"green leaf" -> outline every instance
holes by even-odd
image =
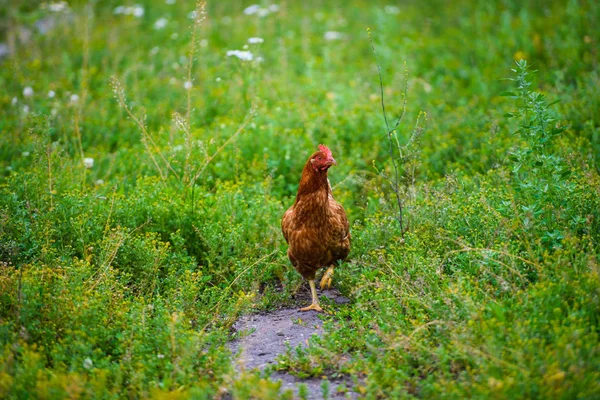
[[[558,99],[554,101],[549,103],[548,105],[547,103],[547,107],[549,107],[553,105],[562,101],[562,99]]]

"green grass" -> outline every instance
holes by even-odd
[[[209,1],[206,18],[194,27],[191,2],[132,2],[72,2],[67,12],[55,13],[31,1],[0,6],[1,41],[16,44],[16,52],[0,63],[0,397],[17,398],[212,398],[219,396],[273,398],[279,386],[256,372],[234,372],[227,343],[233,322],[243,313],[292,305],[291,295],[303,278],[289,265],[279,225],[284,210],[292,204],[303,164],[319,143],[328,144],[339,164],[329,173],[335,195],[348,211],[354,240],[350,261],[337,270],[335,284],[351,301],[344,305],[325,304],[332,314],[324,316],[325,336],[281,357],[277,367],[301,377],[348,375],[365,398],[600,398],[600,289],[598,259],[600,232],[600,76],[598,65],[600,5],[593,1],[400,2],[394,9],[389,2],[280,2],[279,9],[263,17],[242,13],[251,3]],[[407,142],[421,111],[428,116],[418,143],[413,149],[414,183],[401,181],[408,230],[403,237],[396,221],[396,201],[384,176],[392,167],[380,103],[378,74],[366,27],[370,28],[381,66],[387,112],[394,119],[407,95],[407,112],[396,134],[401,145]],[[263,37],[262,44],[247,44],[256,59],[250,63],[225,55],[228,50],[242,50],[249,37]],[[144,5],[144,16],[114,14],[116,6]],[[57,24],[44,36],[34,28],[35,21],[52,16]],[[27,27],[33,34],[21,44],[17,32]],[[342,33],[337,40],[324,39],[329,30]],[[165,28],[154,29],[160,17],[168,19]],[[85,168],[84,158],[94,158],[93,167]],[[405,61],[409,74],[405,92]]]

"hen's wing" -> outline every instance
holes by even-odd
[[[331,212],[330,226],[332,239],[331,250],[336,260],[345,259],[349,253],[350,249],[350,236],[348,219],[345,211],[341,205],[332,198],[330,198],[330,205],[329,205]]]
[[[294,207],[292,205],[284,214],[282,220],[281,226],[283,235],[287,243],[289,244],[289,239],[291,235],[293,228],[294,211]]]

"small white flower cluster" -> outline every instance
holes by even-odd
[[[257,62],[262,62],[264,58],[260,57],[256,57],[251,51],[247,50],[249,47],[247,43],[243,47],[244,50],[231,50],[227,51],[226,56],[229,57],[235,57],[243,61],[251,61],[255,60]],[[251,37],[246,41],[250,44],[260,44],[264,42],[264,39],[260,37]],[[217,80],[218,81],[221,79]]]
[[[92,158],[86,157],[88,158],[84,158],[83,163],[85,168],[90,169],[94,166],[94,159]]]
[[[118,15],[132,15],[139,18],[143,16],[144,14],[144,8],[140,5],[137,5],[133,6],[120,6],[116,7],[113,11],[113,14]]]
[[[83,362],[83,366],[84,368],[89,370],[90,369],[93,367],[93,361],[89,358],[85,358]]]
[[[260,17],[264,17],[272,13],[279,11],[279,5],[275,4],[272,4],[266,7],[262,7],[259,5],[256,4],[249,6],[242,11],[246,15],[256,15]]]
[[[159,18],[154,24],[154,26],[153,26],[155,30],[159,30],[164,28],[167,26],[168,22],[169,21],[165,18]]]
[[[67,2],[65,1],[57,1],[59,2],[47,3],[42,3],[42,7],[43,9],[47,9],[48,11],[57,13],[68,10],[69,7]]]
[[[243,61],[251,61],[255,58],[254,57],[253,53],[249,51],[237,50],[230,50],[225,54],[229,57],[233,56],[238,58]]]
[[[324,35],[325,40],[331,41],[336,40],[340,40],[345,38],[345,36],[343,33],[335,31],[326,31]]]
[[[23,90],[23,96],[26,98],[31,97],[34,95],[34,91],[31,86],[26,86]],[[71,94],[70,97],[70,102],[71,104],[75,104],[79,102],[79,95],[75,94]],[[56,97],[56,92],[53,90],[49,90],[47,96],[47,97],[51,99]],[[18,103],[18,99],[19,98],[15,97],[12,100],[12,105],[16,105]]]

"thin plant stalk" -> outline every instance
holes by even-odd
[[[192,37],[190,45],[190,50],[188,63],[187,80],[188,85],[186,86],[187,96],[187,101],[186,118],[188,125],[190,124],[191,106],[192,73],[193,67],[193,63],[195,54],[197,30],[201,23],[206,17],[206,10],[205,12],[206,2],[204,1],[198,1],[196,5],[194,23],[193,21]]]
[[[403,96],[403,100],[400,113],[392,127],[387,114],[385,103],[382,72],[377,53],[370,28],[367,31],[372,50],[374,55],[378,73],[380,94],[380,100],[388,142],[388,153],[392,163],[393,169],[393,176],[389,177],[384,171],[378,171],[389,183],[394,194],[398,211],[395,217],[399,224],[401,234],[402,238],[408,229],[404,216],[405,206],[405,202],[401,186],[401,178],[407,178],[413,186],[414,184],[414,173],[415,165],[410,166],[411,177],[401,175],[406,175],[404,164],[413,157],[413,146],[422,131],[420,124],[421,116],[426,113],[419,113],[416,124],[409,139],[405,145],[401,145],[398,139],[396,130],[403,120],[407,109],[408,70],[404,62],[405,76]]]
[[[160,166],[150,147],[149,142],[153,146],[169,170],[179,179],[180,177],[178,173],[174,170],[168,160],[164,156],[155,142],[147,130],[144,121],[145,117],[143,113],[139,118],[135,116],[128,105],[127,106],[125,95],[120,82],[114,75],[111,79],[111,85],[117,101],[139,128],[142,134],[142,142],[151,159],[158,171],[164,183],[166,180],[166,174]]]
[[[243,131],[246,126],[252,119],[256,113],[256,107],[252,106],[246,117],[242,123],[235,132],[211,155],[207,158],[204,164],[198,168],[192,179],[190,184],[193,187],[198,179],[202,174],[206,168],[215,157]]]

